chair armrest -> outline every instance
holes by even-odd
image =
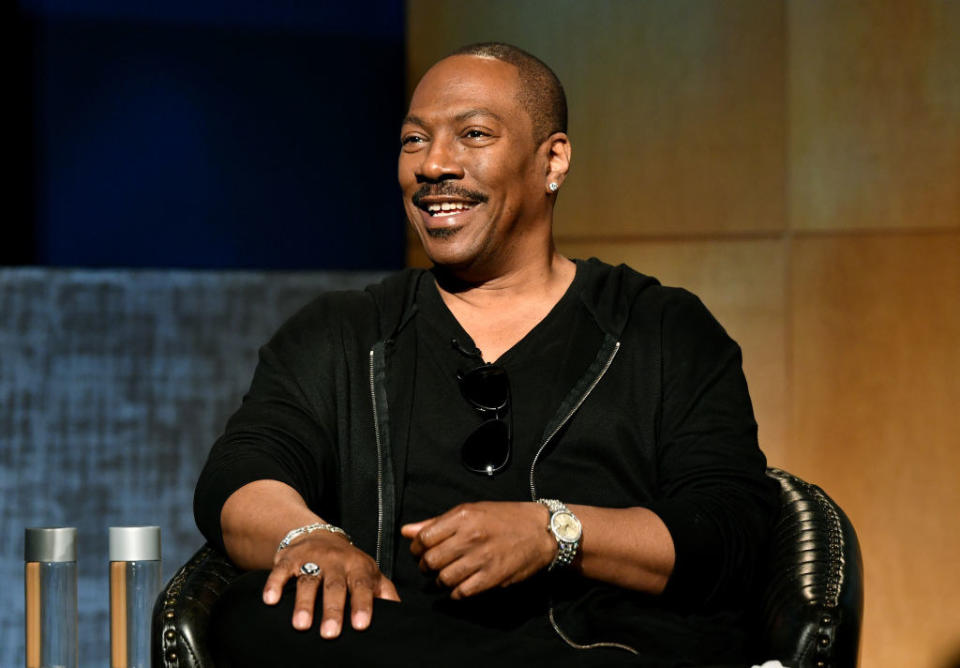
[[[786,665],[802,668],[856,668],[863,607],[863,566],[858,540],[852,524],[839,506],[820,488],[779,469],[769,468],[766,474],[778,481],[781,488],[781,512],[771,537],[769,571],[761,601],[764,626],[765,657],[778,659]]]
[[[153,610],[151,641],[152,665],[156,668],[214,668],[207,639],[208,627],[211,610],[221,594],[242,572],[220,553],[207,545],[203,545],[193,556],[173,577],[159,595]]]

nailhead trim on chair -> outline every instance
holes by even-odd
[[[201,557],[198,553],[190,562],[180,569],[171,581],[166,590],[166,595],[163,601],[162,617],[163,623],[162,638],[163,668],[179,668],[179,657],[177,651],[177,626],[176,605],[188,574]]]
[[[206,625],[197,622],[198,616],[204,619],[208,617],[214,602],[219,595],[240,572],[231,562],[210,547],[205,545],[175,574],[156,602],[154,613],[152,657],[153,665],[158,668],[192,668],[212,665],[205,646]]]
[[[768,475],[780,483],[784,497],[783,512],[780,522],[786,522],[788,530],[794,524],[794,533],[785,534],[787,542],[773,546],[777,553],[796,554],[801,556],[792,566],[794,576],[784,586],[797,591],[812,609],[797,646],[799,665],[812,668],[828,668],[837,652],[834,646],[840,625],[847,626],[851,623],[842,617],[847,604],[841,605],[841,599],[848,585],[846,578],[849,558],[860,560],[855,534],[851,534],[852,547],[846,541],[843,519],[837,505],[818,487],[780,469],[768,468]],[[768,598],[774,612],[783,604],[776,593],[772,601]],[[852,585],[855,592],[862,584],[857,582]]]
[[[824,605],[831,608],[836,608],[839,604],[840,591],[844,583],[844,572],[846,548],[839,516],[835,506],[817,486],[804,482],[805,486],[817,500],[822,510],[829,518],[833,526],[829,531],[830,539],[830,573],[828,582],[825,589],[825,596]]]
[[[840,519],[835,506],[818,487],[804,481],[803,484],[816,499],[822,512],[828,517],[833,526],[829,530],[829,560],[830,566],[828,580],[824,590],[824,598],[822,606],[833,609],[838,608],[840,592],[844,583],[844,571],[846,548]],[[822,613],[819,618],[818,642],[814,645],[817,657],[816,668],[829,668],[830,662],[831,646],[836,634],[836,616],[828,613]]]

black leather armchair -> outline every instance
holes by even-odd
[[[857,663],[863,603],[862,562],[857,536],[848,518],[823,490],[784,471],[770,467],[766,473],[781,484],[781,513],[775,528],[757,612],[759,617],[761,658],[778,660],[793,668],[855,668]],[[207,625],[211,609],[220,594],[241,571],[206,544],[177,572],[159,596],[154,609],[152,635],[153,666],[167,668],[210,668],[214,666],[206,643]]]
[[[780,469],[769,468],[766,474],[780,482],[781,511],[771,539],[768,567],[759,602],[762,658],[779,659],[784,665],[799,668],[853,668],[857,666],[863,607],[863,567],[859,543],[853,526],[843,511],[821,488]]]

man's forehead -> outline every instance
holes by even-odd
[[[474,103],[467,106],[478,108],[490,108],[492,100],[512,98],[517,86],[519,77],[517,68],[510,64],[491,57],[470,55],[455,55],[443,59],[430,68],[418,84],[411,99],[411,112],[415,107],[446,103],[452,98],[472,99]]]
[[[456,54],[444,58],[434,63],[421,78],[421,82],[431,76],[461,78],[486,75],[491,76],[499,76],[506,79],[513,79],[517,77],[518,69],[512,64],[491,56],[468,54]]]

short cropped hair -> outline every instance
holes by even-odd
[[[450,55],[470,55],[493,58],[514,65],[519,71],[519,87],[518,100],[532,120],[534,140],[538,145],[554,132],[567,132],[567,105],[565,93],[562,85],[555,73],[543,62],[531,54],[515,46],[499,42],[487,42],[468,45],[457,50]]]

